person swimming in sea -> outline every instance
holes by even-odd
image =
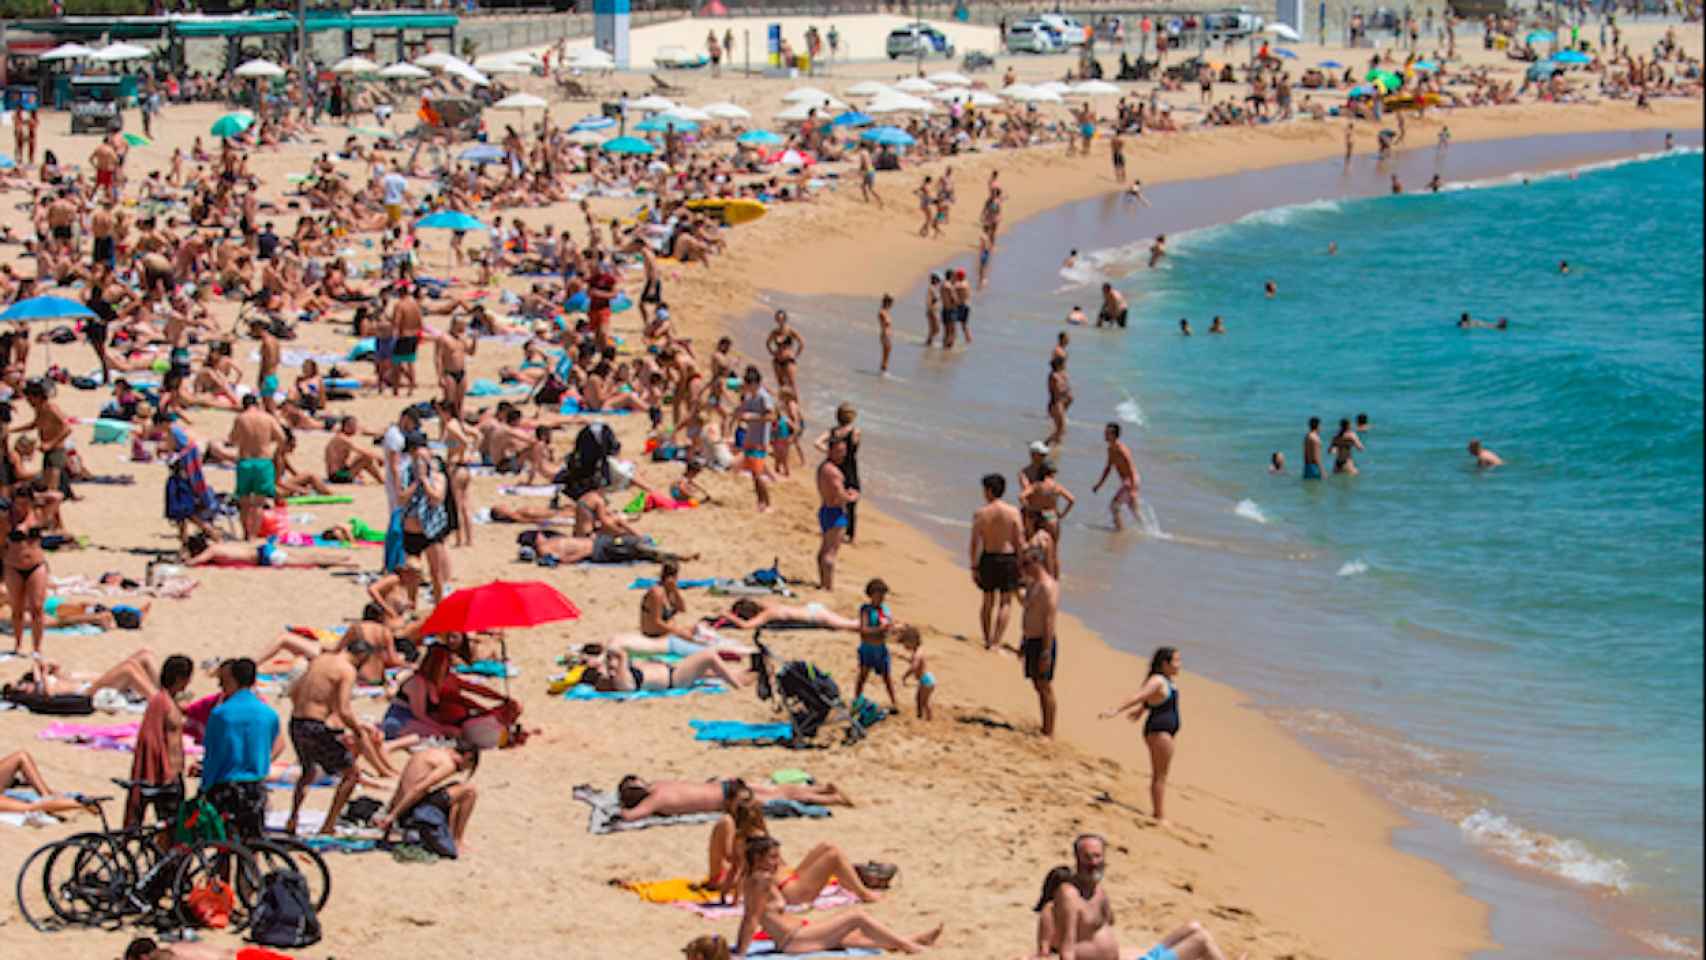
[[[1189,322],[1187,318],[1180,318],[1179,325],[1181,336],[1192,336],[1193,334]]]
[[[1149,254],[1148,265],[1152,270],[1166,256],[1166,235],[1160,234],[1156,238],[1150,249]]]
[[[1277,475],[1286,473],[1285,459],[1282,452],[1276,451],[1270,455],[1270,460],[1269,473]]]
[[[1226,330],[1222,317],[1218,315],[1213,317],[1208,333],[1213,334],[1225,334]]]
[[[1501,317],[1495,322],[1476,320],[1467,312],[1463,312],[1457,322],[1458,329],[1482,328],[1504,330],[1508,328],[1508,318]]]
[[[1277,297],[1277,285],[1274,280],[1270,279],[1264,282],[1264,293],[1266,298],[1271,299]]]
[[[1489,469],[1505,465],[1503,459],[1489,449],[1485,448],[1479,439],[1471,439],[1468,444],[1468,451],[1475,459],[1477,468]]]
[[[1350,419],[1341,419],[1338,432],[1329,445],[1335,460],[1333,472],[1337,474],[1355,475],[1359,473],[1354,461],[1354,452],[1366,449],[1352,427]]]
[[[1568,275],[1570,272],[1570,266],[1567,260],[1559,260],[1558,271],[1560,275]]]
[[[1087,317],[1082,310],[1080,305],[1074,305],[1066,318],[1067,323],[1073,325],[1084,325],[1088,323]]]
[[[1311,417],[1308,422],[1308,428],[1303,444],[1303,480],[1319,480],[1323,478],[1323,473],[1321,461],[1322,443],[1319,433],[1320,421],[1319,417]]]

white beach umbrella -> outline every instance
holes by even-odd
[[[612,69],[616,65],[613,56],[607,52],[597,48],[587,47],[574,50],[568,55],[567,62],[569,67],[581,69]]]
[[[675,102],[667,98],[655,95],[650,95],[629,102],[628,106],[633,109],[653,113],[671,110],[678,106]]]
[[[805,97],[786,101],[795,106],[817,107],[821,110],[843,110],[847,107],[845,103],[827,94],[818,91],[818,97]]]
[[[905,112],[928,113],[935,109],[931,103],[919,97],[897,92],[875,98],[866,107],[864,112],[874,114]]]
[[[815,103],[834,99],[831,95],[821,89],[810,87],[798,87],[783,95],[782,100],[789,103]]]
[[[566,137],[570,142],[582,145],[593,146],[602,144],[608,137],[605,131],[597,131],[585,130],[568,133]]]
[[[442,51],[434,51],[417,58],[413,62],[418,66],[431,69],[444,69],[453,64],[471,65],[452,54]]]
[[[894,89],[902,92],[914,94],[925,94],[932,93],[937,89],[936,85],[925,79],[916,77],[909,77],[895,84]]]
[[[473,68],[489,75],[521,75],[533,73],[533,68],[523,63],[506,60],[500,60]]]
[[[264,59],[256,59],[245,62],[234,71],[236,76],[248,78],[273,78],[285,76],[286,72],[284,68]]]
[[[816,104],[808,103],[795,103],[774,115],[774,119],[783,122],[798,122],[806,120],[815,112],[818,118],[825,118],[830,111]]]
[[[972,99],[973,91],[962,88],[950,88],[937,91],[930,95],[931,99],[952,103],[966,103]]]
[[[67,43],[55,47],[39,55],[38,59],[45,61],[81,59],[93,56],[96,51],[84,45],[73,43]]]
[[[1275,22],[1264,26],[1263,31],[1288,42],[1301,42],[1302,38],[1298,31],[1287,24]]]
[[[1073,88],[1071,85],[1061,81],[1050,81],[1035,85],[1034,89],[1041,91],[1051,92],[1059,96],[1063,97],[1069,94]]]
[[[367,58],[358,56],[351,56],[338,61],[330,67],[331,72],[341,74],[352,74],[375,73],[380,70],[379,64]]]
[[[416,65],[405,62],[400,62],[385,67],[379,70],[377,75],[383,78],[396,80],[405,79],[426,79],[431,76],[431,72]]]
[[[998,96],[983,90],[973,90],[970,101],[971,105],[981,107],[989,107],[1000,106],[1002,102]]]
[[[973,81],[959,73],[951,71],[942,71],[927,75],[925,79],[939,86],[969,87]]]
[[[458,77],[475,86],[485,86],[490,84],[489,78],[480,71],[463,61],[458,60],[453,63],[448,64],[443,68],[445,73]]]
[[[893,90],[889,85],[873,80],[857,82],[847,89],[846,95],[852,97],[869,97]]]
[[[681,120],[699,123],[710,122],[716,118],[705,109],[682,105],[678,105],[674,108],[662,112],[659,116],[665,120]]]
[[[731,120],[748,119],[752,116],[750,112],[735,104],[727,102],[717,102],[703,106],[702,111],[713,119],[727,119]]]
[[[92,53],[88,59],[104,62],[113,62],[134,60],[147,58],[153,55],[153,51],[147,48],[132,44],[117,42],[108,45]]]
[[[492,104],[493,109],[514,109],[518,110],[537,109],[542,109],[548,106],[547,101],[540,97],[526,93],[517,93],[503,98]]]
[[[495,66],[514,64],[528,68],[532,65],[521,51],[482,55],[471,64],[477,69],[490,73]]]
[[[1120,88],[1111,83],[1100,80],[1088,80],[1077,83],[1071,87],[1069,95],[1078,96],[1094,96],[1117,95],[1122,92]]]

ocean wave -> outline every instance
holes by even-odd
[[[1633,164],[1650,162],[1676,156],[1701,155],[1705,152],[1702,147],[1680,147],[1669,151],[1652,151],[1570,167],[1540,171],[1523,171],[1475,180],[1451,182],[1444,185],[1440,192],[1520,186],[1529,183],[1563,179],[1575,179],[1582,174],[1609,170]]]
[[[1627,893],[1631,887],[1630,868],[1623,861],[1594,854],[1578,841],[1529,830],[1500,815],[1482,808],[1459,821],[1458,827],[1469,840],[1499,855],[1556,877],[1586,886],[1608,889],[1620,893]]]
[[[1246,498],[1239,501],[1234,508],[1235,515],[1259,524],[1267,524],[1270,520],[1254,500]]]
[[[1314,213],[1332,213],[1340,211],[1343,207],[1343,201],[1335,199],[1316,199],[1316,200],[1270,208],[1249,213],[1233,222],[1239,224],[1276,225],[1288,224],[1303,216]]]
[[[1359,558],[1345,562],[1337,571],[1337,577],[1349,577],[1358,576],[1367,572],[1369,567],[1366,561]]]
[[[1120,421],[1140,427],[1148,426],[1142,407],[1136,399],[1127,393],[1123,399],[1115,407],[1115,414]]]
[[[1162,529],[1159,523],[1158,517],[1150,504],[1145,499],[1140,505],[1139,510],[1140,528],[1147,537],[1159,540],[1171,540],[1174,538]]]
[[[1058,294],[1108,281],[1128,273],[1147,264],[1148,253],[1152,240],[1146,239],[1133,243],[1081,253],[1075,259],[1071,266],[1063,266],[1058,274],[1066,284],[1053,291]]]
[[[1672,956],[1699,959],[1702,955],[1700,945],[1676,936],[1652,931],[1636,931],[1635,936],[1649,946],[1665,954]]]

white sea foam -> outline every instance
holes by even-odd
[[[1344,563],[1337,571],[1337,576],[1342,577],[1348,577],[1357,576],[1366,573],[1369,568],[1367,563],[1363,560],[1359,558]]]
[[[1256,502],[1247,498],[1239,501],[1234,508],[1234,513],[1240,517],[1262,525],[1268,523],[1269,519]]]
[[[1649,946],[1669,956],[1699,959],[1702,955],[1699,945],[1672,935],[1651,931],[1636,931],[1636,937]]]
[[[1623,861],[1597,855],[1576,840],[1559,838],[1526,829],[1504,817],[1482,808],[1459,821],[1459,828],[1469,840],[1499,855],[1524,865],[1578,884],[1626,893],[1631,887],[1630,869]]]
[[[963,518],[952,518],[926,513],[922,515],[924,519],[945,526],[970,529],[971,523]]]
[[[1157,515],[1150,504],[1146,500],[1141,503],[1139,508],[1140,518],[1140,528],[1147,537],[1160,540],[1172,540],[1172,536],[1166,533],[1160,526]]]
[[[1055,293],[1064,293],[1077,288],[1091,286],[1121,276],[1147,263],[1150,239],[1123,245],[1080,253],[1071,266],[1061,268],[1059,275],[1065,283]]]
[[[1342,201],[1333,199],[1318,199],[1301,203],[1274,207],[1249,213],[1234,222],[1241,224],[1255,224],[1282,225],[1290,223],[1300,217],[1313,213],[1327,213],[1336,212],[1342,208]]]
[[[1144,412],[1136,399],[1128,394],[1115,407],[1116,416],[1120,421],[1140,427],[1145,427],[1147,423]]]
[[[1527,183],[1569,178],[1574,178],[1582,174],[1613,169],[1631,164],[1648,162],[1672,156],[1685,155],[1701,156],[1704,150],[1699,147],[1680,147],[1669,151],[1653,151],[1566,168],[1542,171],[1521,171],[1489,178],[1448,183],[1442,188],[1442,192],[1517,186]]]

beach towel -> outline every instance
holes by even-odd
[[[623,509],[624,513],[630,515],[639,515],[647,511],[660,510],[679,510],[696,508],[697,504],[691,501],[676,500],[653,493],[639,492]]]
[[[367,543],[383,544],[385,540],[385,532],[369,525],[360,518],[351,516],[349,520],[349,525],[352,536],[360,542]]]
[[[288,497],[286,503],[293,506],[302,505],[339,505],[353,503],[353,496],[348,495],[331,494],[327,495],[308,495]]]
[[[612,885],[635,894],[647,903],[672,905],[687,910],[707,919],[727,919],[740,917],[744,909],[737,905],[720,903],[718,891],[703,886],[703,878],[682,877],[655,881],[611,881]],[[858,902],[855,896],[843,890],[835,883],[830,883],[811,904],[787,905],[786,912],[797,913],[815,909],[831,909],[847,906]]]
[[[478,660],[468,664],[458,664],[453,668],[456,673],[500,678],[505,677],[516,677],[520,675],[520,668],[495,660]]]
[[[381,849],[381,844],[377,839],[356,837],[307,835],[297,838],[304,844],[321,853],[332,852],[351,854],[370,852]]]
[[[586,684],[578,684],[570,688],[564,695],[568,700],[602,700],[623,702],[627,701],[679,697],[694,693],[722,693],[728,689],[719,682],[700,680],[689,688],[673,688],[662,690],[616,691],[599,691]]]
[[[50,626],[44,628],[44,636],[66,637],[95,636],[105,632],[103,628],[97,624],[87,623],[68,626]],[[0,621],[0,634],[11,635],[11,625],[9,621]],[[26,623],[25,630],[26,634],[30,632],[30,627]]]
[[[500,485],[499,490],[500,495],[507,496],[534,497],[551,497],[557,494],[559,488],[554,485],[544,484],[546,485]]]
[[[792,739],[794,733],[790,723],[752,723],[736,721],[716,721],[690,720],[690,725],[695,731],[695,740],[733,744],[782,744]]]
[[[719,578],[703,578],[705,579],[678,580],[677,585],[680,589],[704,589],[712,587],[723,581]],[[630,585],[629,590],[649,589],[660,584],[656,578],[642,577],[634,580]]]
[[[90,749],[131,753],[140,730],[140,722],[105,724],[60,721],[50,724],[37,734],[38,739],[61,742]],[[186,755],[201,756],[203,749],[186,735],[184,745]]]
[[[829,960],[829,958],[844,958],[881,956],[883,951],[869,948],[845,948],[840,950],[788,955],[795,960]],[[769,940],[754,942],[747,951],[746,957],[779,955],[774,946]]]
[[[615,791],[599,791],[586,783],[573,788],[572,797],[591,807],[587,831],[595,836],[618,832],[645,829],[658,826],[713,823],[722,817],[720,813],[699,813],[649,817],[636,820],[623,820],[620,815],[620,805]],[[763,804],[764,815],[770,819],[790,819],[797,818],[820,819],[830,817],[832,812],[826,807],[777,798]]]
[[[859,903],[857,897],[832,883],[828,886],[810,904],[789,905],[784,910],[789,913],[800,913],[812,910],[831,910]],[[669,905],[684,909],[708,920],[737,919],[743,914],[743,907],[713,902],[673,902]]]
[[[39,811],[34,811],[27,813],[0,813],[0,823],[15,827],[33,826],[40,827],[57,825],[61,821],[55,816]],[[25,803],[33,803],[43,799],[36,791],[25,789],[13,789],[4,791],[6,797]]]
[[[476,398],[499,396],[524,396],[530,393],[533,387],[525,383],[501,384],[488,378],[476,378],[466,391],[466,396]]]

